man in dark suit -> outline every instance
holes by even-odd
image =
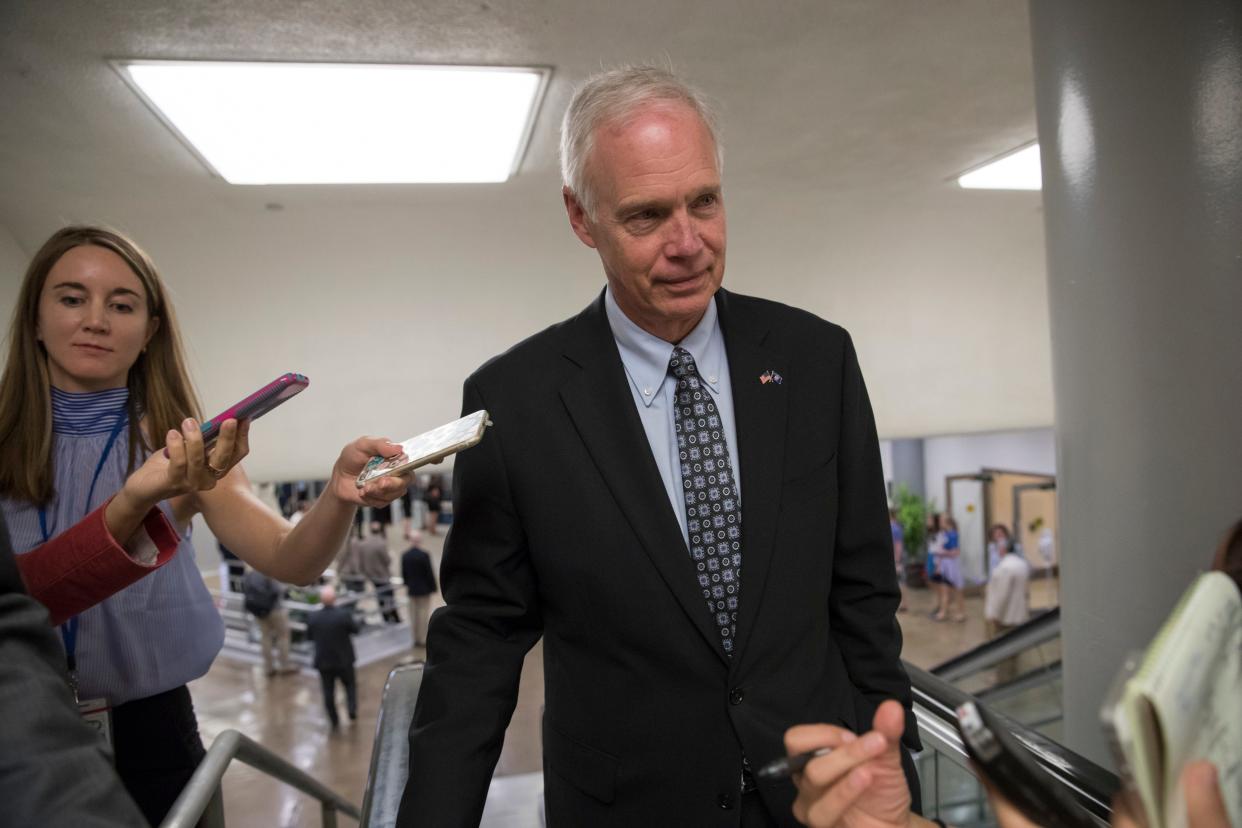
[[[429,553],[421,547],[423,539],[422,533],[413,529],[408,536],[411,546],[403,554],[401,560],[401,568],[403,580],[409,600],[409,616],[413,645],[417,647],[425,646],[429,613],[430,597],[438,588]]]
[[[479,369],[465,383],[463,412],[487,408],[495,424],[479,446],[459,455],[454,476],[454,521],[441,567],[447,604],[431,620],[428,663],[411,729],[409,775],[398,824],[476,825],[516,696],[522,658],[542,636],[545,674],[544,766],[548,825],[788,826],[796,790],[788,781],[757,786],[750,768],[785,753],[782,735],[794,723],[823,722],[865,731],[882,699],[897,699],[906,709],[906,743],[917,745],[895,616],[898,600],[877,435],[855,352],[845,331],[804,311],[724,291],[725,215],[714,121],[699,95],[663,70],[637,68],[597,75],[574,96],[561,131],[564,198],[573,232],[600,255],[608,288],[579,315],[536,335]],[[897,760],[897,778],[876,780],[877,796],[907,789]]]
[[[359,632],[359,626],[351,610],[336,606],[336,594],[333,586],[326,586],[321,590],[320,597],[323,607],[319,610],[309,614],[306,621],[308,638],[314,642],[315,650],[313,665],[320,674],[324,702],[333,731],[339,727],[339,715],[335,699],[335,683],[340,680],[345,690],[348,715],[351,721],[357,719],[357,695],[355,669],[355,653],[350,636]]]
[[[0,797],[4,810],[4,825],[108,827],[147,826],[146,820],[125,791],[98,735],[84,724],[76,708],[65,671],[65,654],[55,630],[49,626],[47,610],[25,593],[5,526],[0,516]]]

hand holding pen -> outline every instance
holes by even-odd
[[[790,729],[785,736],[787,756],[777,768],[767,764],[756,773],[759,778],[792,774],[799,793],[792,809],[799,821],[811,826],[833,826],[859,818],[874,824],[894,826],[928,825],[910,812],[910,790],[902,767],[900,741],[905,725],[904,710],[898,702],[890,700],[880,705],[875,714],[873,730],[861,736],[834,725],[801,725]]]
[[[766,764],[756,771],[756,778],[760,781],[768,782],[788,778],[800,773],[811,760],[832,753],[833,747],[822,747],[791,756],[781,757]]]

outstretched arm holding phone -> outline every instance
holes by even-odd
[[[408,476],[389,476],[370,482],[360,490],[354,481],[372,456],[390,456],[400,451],[400,447],[383,437],[361,437],[344,446],[333,468],[328,486],[296,527],[274,512],[255,496],[244,470],[237,465],[221,478],[214,489],[187,494],[173,503],[177,520],[182,526],[200,511],[214,533],[223,544],[256,569],[285,583],[306,584],[318,577],[341,549],[358,505],[383,506],[402,496],[409,484]]]

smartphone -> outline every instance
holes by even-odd
[[[222,424],[229,419],[235,419],[239,421],[257,419],[308,387],[309,381],[306,376],[296,373],[285,373],[214,417],[203,422],[200,427],[205,447],[212,445],[218,436]],[[164,453],[168,456],[166,447]]]
[[[475,445],[482,440],[486,427],[492,425],[486,410],[481,410],[426,432],[401,443],[402,451],[395,456],[387,458],[376,456],[368,462],[356,480],[357,488],[363,488],[368,482],[384,476],[403,473],[424,465],[439,463],[447,456]]]
[[[1037,763],[1033,755],[992,716],[972,701],[963,704],[956,709],[958,728],[968,751],[980,772],[996,789],[1028,818],[1037,824],[1070,828],[1097,828],[1101,825]]]

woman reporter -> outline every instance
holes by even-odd
[[[204,674],[223,643],[223,624],[195,566],[189,528],[192,517],[200,512],[217,538],[253,567],[281,581],[306,584],[320,574],[340,548],[358,504],[385,505],[405,491],[405,479],[383,478],[358,491],[353,481],[371,456],[400,450],[383,438],[359,438],[342,449],[324,493],[296,528],[267,508],[253,493],[239,461],[248,449],[245,428],[230,423],[205,458],[196,437],[200,408],[185,367],[174,311],[152,262],[131,240],[99,227],[69,227],[55,233],[36,254],[25,274],[11,330],[7,363],[0,384],[0,500],[16,552],[27,552],[106,503],[131,523],[145,501],[126,492],[123,483],[146,456],[183,442],[187,475],[199,482],[204,471],[218,482],[202,491],[191,484],[183,491],[146,489],[146,496],[171,495],[159,507],[180,533],[179,553],[167,564],[62,626],[68,659],[82,698],[101,697],[111,706],[117,771],[150,822],[159,824],[204,753],[186,683]]]

